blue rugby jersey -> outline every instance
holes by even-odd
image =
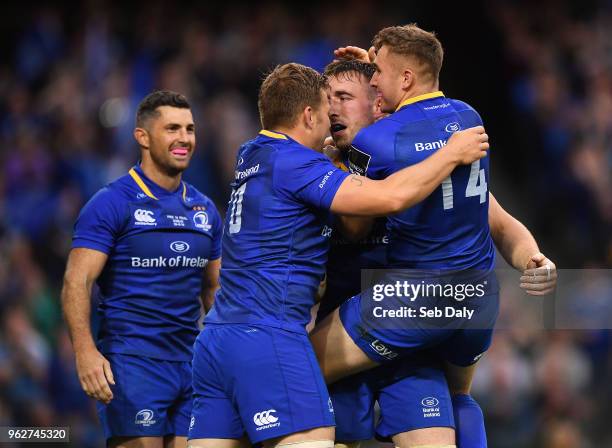
[[[264,130],[254,139],[244,144],[238,152],[234,182],[224,225],[223,248],[223,264],[220,277],[221,287],[217,294],[213,308],[205,319],[205,323],[256,323],[303,333],[310,318],[310,309],[314,303],[316,291],[325,271],[330,232],[327,226],[330,206],[340,185],[349,174],[337,168],[323,155],[300,144],[286,135]]]
[[[456,270],[473,269],[489,270],[493,268],[495,254],[488,223],[489,156],[467,166],[459,166],[451,174],[429,197],[404,212],[388,217],[389,240],[388,251],[388,262],[391,267]],[[354,140],[349,156],[349,169],[374,179],[382,179],[403,168],[420,162],[445,145],[452,134],[458,130],[483,124],[476,110],[463,102],[447,98],[439,91],[405,100],[396,112],[359,131]]]
[[[192,346],[198,333],[197,322],[200,316],[200,300],[203,271],[207,263],[220,257],[222,225],[219,215],[212,201],[184,181],[175,192],[170,192],[160,187],[145,176],[140,167],[135,166],[125,175],[100,190],[83,208],[75,224],[72,247],[93,249],[108,254],[108,260],[97,282],[101,293],[101,301],[98,311],[102,320],[97,342],[101,353],[121,353],[174,361],[191,361]]]
[[[317,322],[324,318],[347,299],[359,293],[363,288],[361,274],[361,269],[384,269],[386,265],[386,254],[388,239],[386,225],[387,218],[381,217],[375,219],[370,233],[364,238],[358,241],[348,241],[333,224],[326,270],[327,275],[325,292],[321,300],[317,316]],[[343,161],[337,165],[345,171],[349,171],[355,174],[363,174],[351,170],[346,154],[343,154]]]

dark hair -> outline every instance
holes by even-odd
[[[321,90],[326,88],[327,82],[325,77],[312,68],[296,63],[288,63],[274,68],[265,78],[260,88],[258,102],[258,106],[261,124],[264,129],[272,129],[279,126],[290,127],[294,125],[298,116],[306,107],[310,106],[316,109],[321,105]]]
[[[162,106],[169,106],[178,108],[189,109],[191,108],[185,96],[176,92],[165,90],[159,90],[151,93],[144,98],[139,104],[136,115],[136,127],[143,127],[146,121],[152,118],[157,118],[160,114],[157,109]]]
[[[326,66],[323,74],[328,78],[333,76],[337,78],[340,74],[349,77],[353,74],[359,74],[364,76],[369,82],[376,70],[375,65],[355,59],[351,59],[349,60],[338,60],[331,63]]]
[[[378,32],[374,38],[373,44],[377,52],[383,46],[387,46],[391,52],[404,56],[414,57],[421,63],[427,66],[428,73],[436,80],[438,79],[443,60],[443,48],[435,33],[426,31],[413,23],[402,26],[394,26],[385,28]]]

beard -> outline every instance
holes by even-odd
[[[174,177],[180,174],[188,167],[190,159],[187,159],[184,165],[176,162],[169,157],[169,155],[165,158],[159,156],[155,151],[149,151],[152,160],[158,170],[171,177]]]

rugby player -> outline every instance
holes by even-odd
[[[198,332],[197,322],[201,315],[200,295],[206,309],[211,306],[214,292],[218,286],[222,224],[215,206],[208,198],[181,179],[195,148],[195,128],[189,104],[184,96],[170,91],[156,91],[145,97],[138,107],[134,136],[140,148],[141,163],[129,169],[129,173],[101,189],[83,208],[75,224],[72,249],[69,255],[62,294],[62,305],[76,355],[77,370],[83,390],[97,401],[98,412],[109,447],[185,448],[191,410],[191,369],[192,347]],[[90,295],[95,281],[102,295],[98,313],[101,319],[101,327],[95,344],[90,325]]]
[[[419,415],[423,397],[446,397],[445,382],[440,375],[434,354],[429,352],[404,364],[393,363],[333,384],[329,389],[336,415],[336,439],[356,447],[359,440],[368,440],[374,436],[374,402],[378,399],[382,417],[375,433],[383,437],[400,435],[397,439],[404,439],[400,433],[439,424],[445,420]],[[371,124],[380,117],[374,88],[369,85],[375,70],[374,65],[357,59],[334,61],[324,70],[330,85],[330,119],[335,148],[327,148],[327,153],[342,166],[351,166],[351,142],[361,128]],[[325,293],[317,317],[319,321],[340,304],[342,300],[357,293],[361,286],[361,270],[385,267],[386,236],[376,223],[371,234],[353,244],[336,235],[338,230],[333,228],[327,270],[327,285],[335,285]],[[517,269],[525,271],[527,265],[551,263],[552,275],[556,276],[554,264],[538,252],[537,245],[529,231],[518,221],[504,211],[491,195],[488,220],[493,240],[504,258]],[[469,385],[449,384],[453,394],[456,424],[465,419],[465,405],[472,399],[461,395],[469,395]],[[459,448],[475,447],[473,425],[468,423],[469,432],[456,428]],[[531,282],[521,284],[528,294],[540,294],[541,285],[546,281],[544,277],[533,279],[529,272],[524,272],[524,279]],[[479,410],[475,401],[473,411],[478,419]],[[450,411],[439,405],[442,414]],[[448,425],[452,421],[447,414]]]
[[[372,309],[359,294],[346,302],[313,330],[312,338],[326,381],[332,382],[346,375],[371,368],[427,347],[438,346],[452,385],[462,385],[461,390],[454,390],[461,399],[456,403],[473,414],[475,406],[482,422],[482,413],[468,394],[475,363],[489,346],[498,304],[497,284],[493,273],[494,251],[489,228],[488,158],[476,161],[469,167],[459,167],[426,200],[406,211],[389,218],[389,236],[388,263],[395,268],[429,270],[426,280],[441,282],[445,280],[443,272],[466,273],[453,276],[460,279],[485,282],[486,293],[477,304],[478,310],[476,327],[463,329],[457,319],[445,328],[428,328],[424,318],[407,319],[406,328],[376,328],[377,323],[367,316]],[[363,174],[379,179],[430,157],[443,147],[449,135],[459,129],[481,124],[480,116],[466,103],[445,98],[438,88],[438,77],[442,62],[442,48],[436,37],[412,24],[404,27],[391,27],[381,30],[374,39],[376,71],[370,83],[379,93],[383,111],[392,115],[358,132],[353,140],[348,163]],[[451,428],[440,428],[411,431],[393,439],[400,447],[427,444],[438,446],[452,446],[456,441]],[[550,266],[543,271],[551,282],[551,267],[531,237],[528,243],[512,250],[512,264],[523,269],[530,263]],[[337,138],[345,130],[335,125],[331,128]],[[480,439],[474,446],[485,446],[486,440]],[[484,426],[481,431],[467,431],[484,435]]]
[[[329,212],[362,216],[385,215],[403,210],[428,196],[458,164],[468,164],[486,155],[488,137],[481,126],[455,133],[445,148],[422,163],[378,181],[352,175],[337,168],[319,151],[329,131],[329,104],[325,77],[310,68],[294,63],[277,67],[266,77],[260,89],[258,105],[263,129],[257,137],[243,145],[238,151],[234,181],[224,227],[221,287],[194,347],[193,372],[194,398],[188,445],[193,448],[221,448],[241,446],[245,434],[252,443],[263,442],[267,446],[300,448],[333,447],[334,417],[330,399],[305,329],[319,284],[323,277],[329,237],[327,224]]]

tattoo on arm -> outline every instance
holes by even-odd
[[[360,178],[360,176],[354,175],[352,175],[351,178],[351,182],[355,183],[357,187],[361,187],[363,183],[363,182]]]

